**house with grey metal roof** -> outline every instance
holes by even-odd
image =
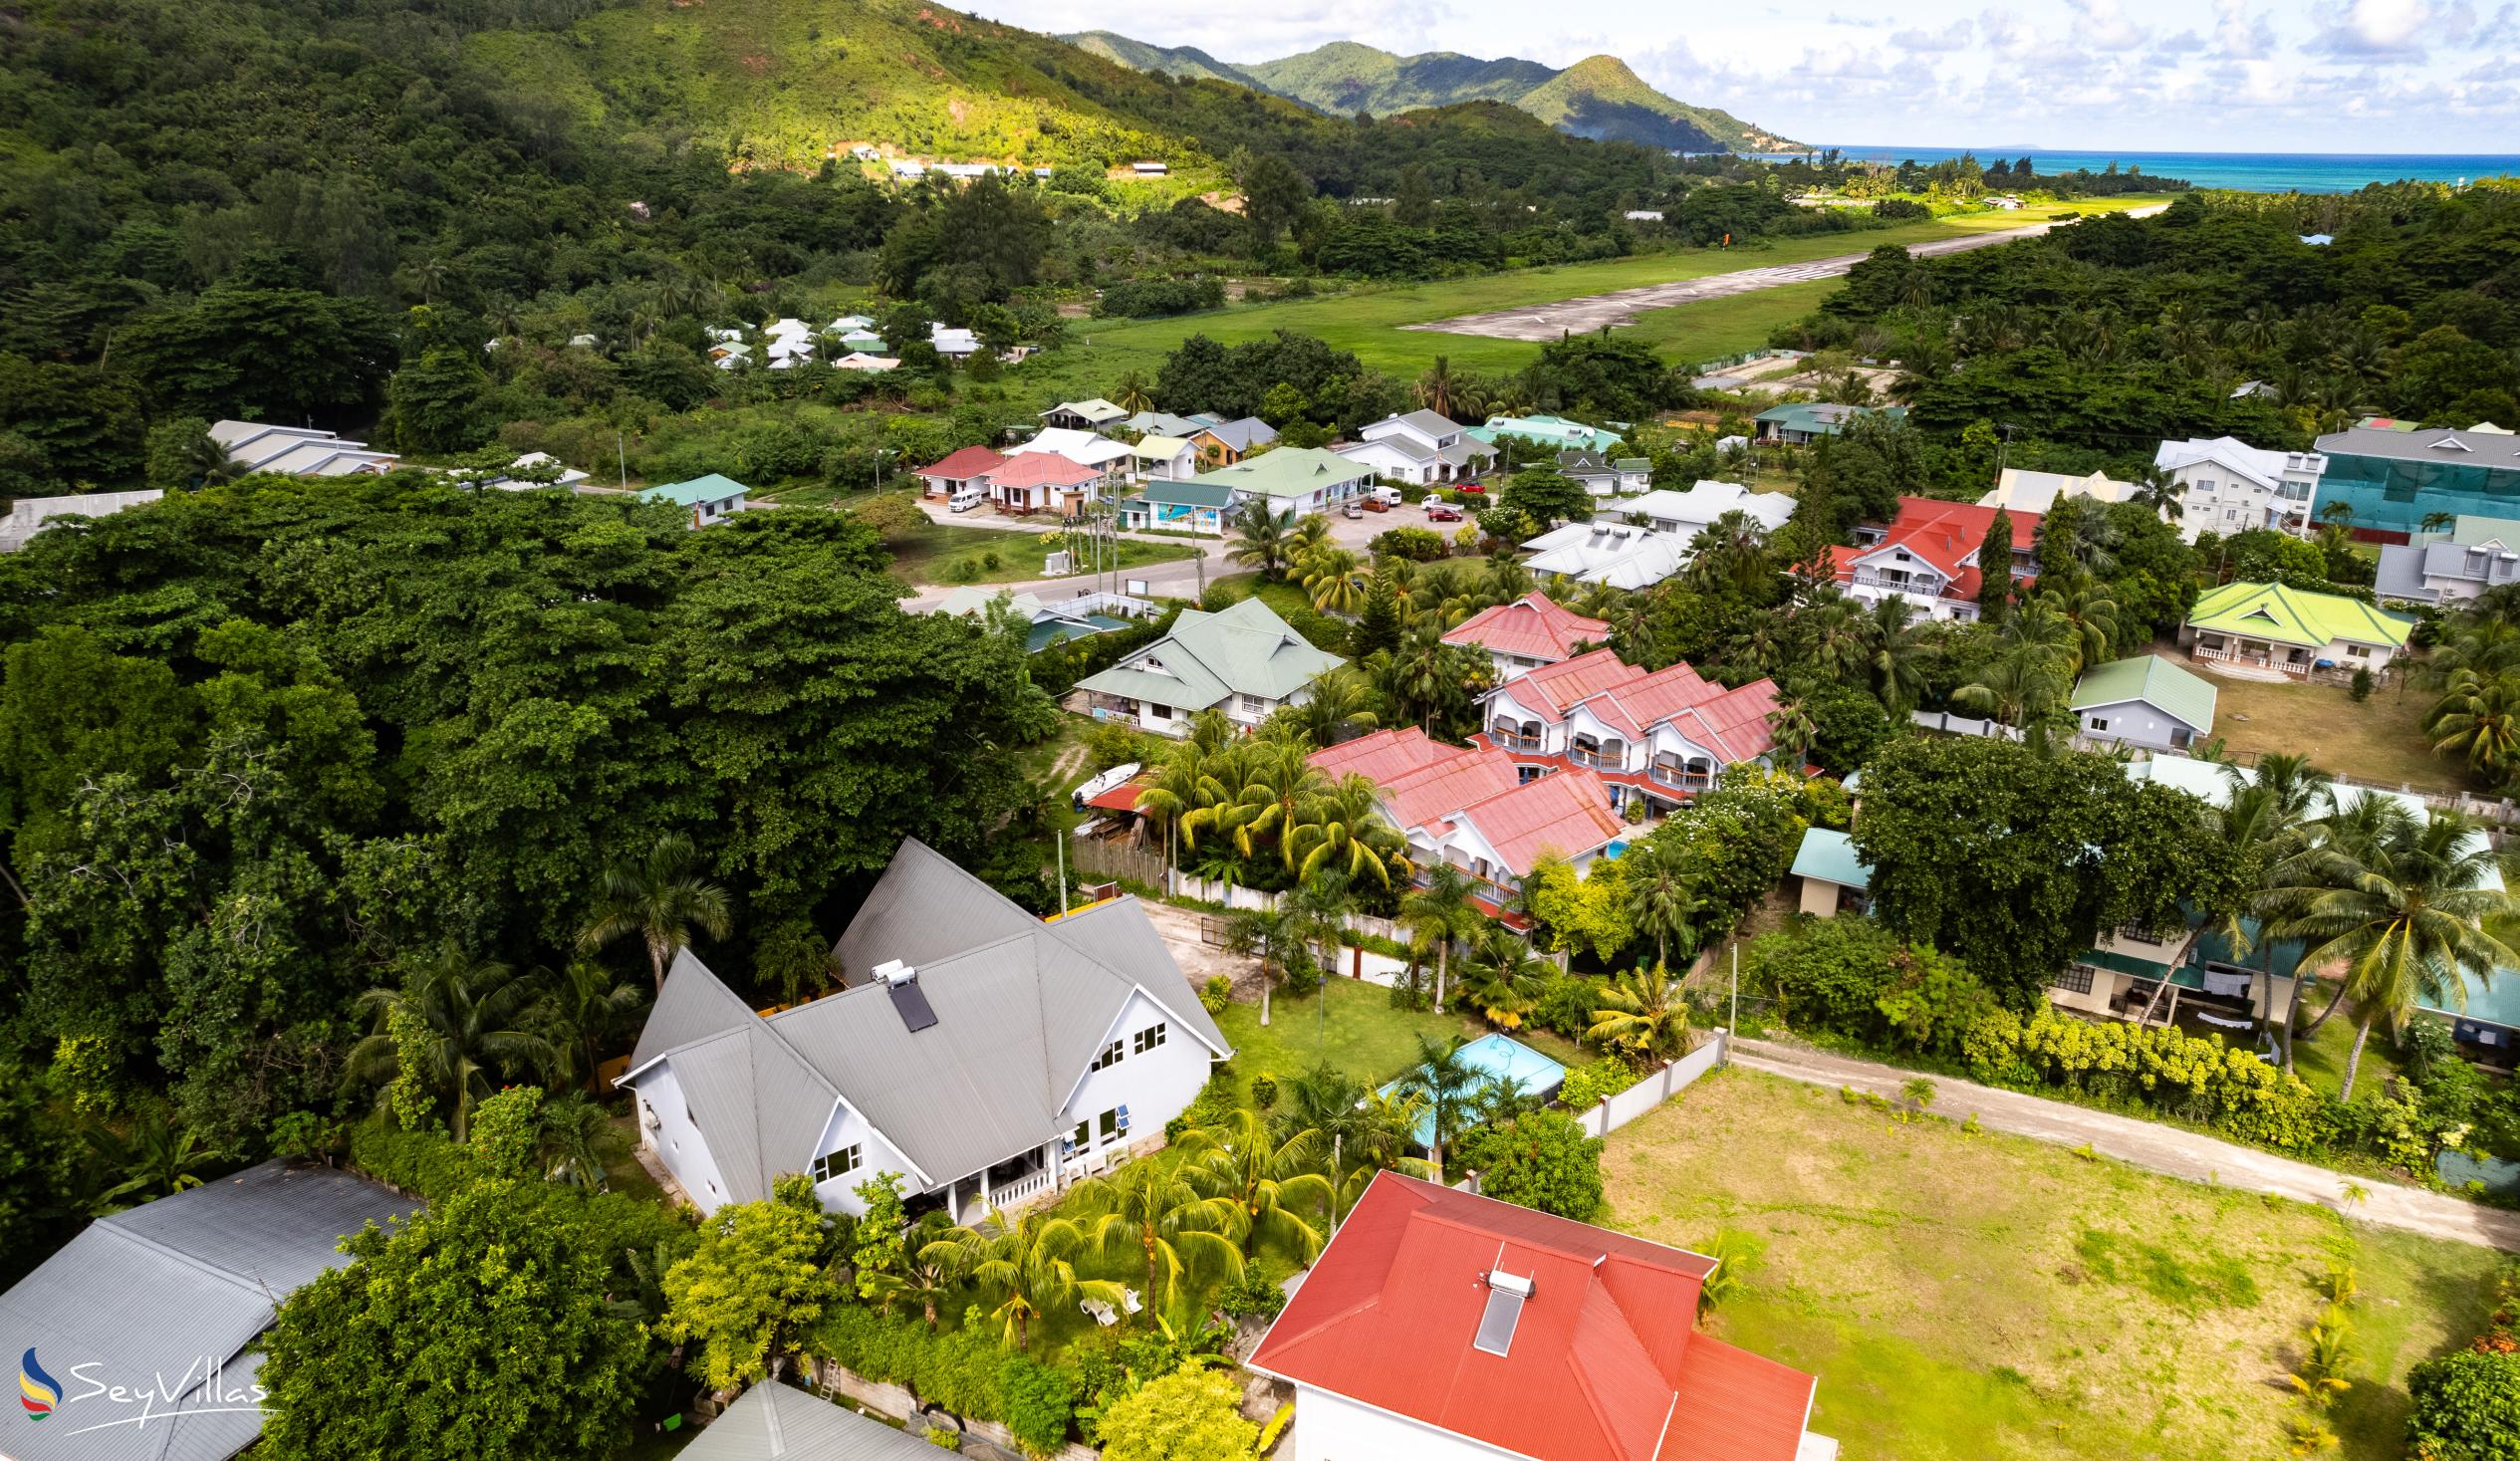
[[[179,1461],[223,1461],[255,1443],[262,1429],[259,1353],[252,1348],[289,1293],[347,1261],[336,1249],[342,1237],[409,1216],[420,1205],[363,1177],[336,1168],[274,1160],[99,1220],[5,1294],[0,1294],[0,1333],[21,1361],[23,1403],[0,1413],[0,1455],[19,1461],[125,1461],[141,1456]],[[140,1425],[144,1394],[150,1419]]]
[[[1557,454],[1557,469],[1562,475],[1584,487],[1594,497],[1613,497],[1646,493],[1651,485],[1649,459],[1640,457],[1613,457],[1606,451],[1568,449]]]
[[[954,1221],[1043,1197],[1118,1160],[1185,1108],[1230,1050],[1136,900],[1128,897],[1043,922],[921,843],[907,840],[830,955],[844,988],[793,1007],[758,1014],[686,949],[676,959],[620,1084],[635,1093],[641,1139],[701,1211],[766,1198],[781,1175],[807,1173],[827,1209],[863,1212],[855,1187],[885,1172],[900,1174],[913,1210],[940,1206]]]
[[[1383,478],[1423,486],[1478,476],[1492,470],[1497,459],[1496,447],[1469,434],[1465,427],[1434,411],[1419,409],[1389,416],[1361,428],[1359,442],[1339,449],[1341,455],[1374,467]]]
[[[2377,598],[2423,604],[2458,604],[2475,598],[2487,590],[2520,581],[2520,521],[2460,515],[2448,536],[2432,541],[2381,547],[2375,590]]]
[[[773,1380],[754,1384],[677,1453],[681,1461],[932,1461],[940,1452],[937,1445],[923,1438],[922,1424],[900,1429],[814,1394]]]
[[[1194,413],[1185,419],[1193,424],[1193,430],[1187,433],[1198,450],[1202,471],[1229,465],[1272,445],[1279,439],[1277,430],[1259,417],[1249,416],[1225,420],[1212,413]]]
[[[0,520],[0,553],[16,552],[24,548],[33,537],[57,520],[105,517],[161,500],[165,493],[160,489],[145,489],[123,492],[95,493],[49,497],[21,497],[12,502],[5,520]]]
[[[224,419],[212,424],[206,432],[236,467],[244,471],[277,473],[305,477],[383,473],[400,464],[394,454],[369,448],[365,442],[343,438],[338,433],[321,429]]]
[[[1219,612],[1182,609],[1168,635],[1128,654],[1111,667],[1079,682],[1098,719],[1119,719],[1148,731],[1175,736],[1184,735],[1194,714],[1212,706],[1243,727],[1256,726],[1281,705],[1307,701],[1315,679],[1346,661],[1309,643],[1260,599],[1240,601]]]

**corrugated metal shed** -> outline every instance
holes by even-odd
[[[939,1449],[919,1436],[867,1417],[812,1394],[774,1382],[764,1382],[745,1392],[679,1453],[681,1461],[932,1461]]]

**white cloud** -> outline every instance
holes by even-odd
[[[2075,15],[2074,35],[2080,43],[2105,51],[2116,52],[2136,49],[2143,44],[2148,34],[2147,29],[2128,17],[2118,0],[2068,0]]]
[[[1954,21],[1939,31],[1908,29],[1895,32],[1889,38],[1893,46],[1912,52],[1950,53],[1967,50],[1972,40],[1974,27],[1966,17]]]
[[[2313,50],[2335,58],[2370,61],[2404,61],[2422,58],[2435,43],[2458,41],[2474,26],[2473,13],[2465,3],[2436,4],[2429,0],[2351,0],[2327,12],[2325,27],[2313,43]]]
[[[2270,56],[2277,46],[2272,23],[2263,15],[2251,15],[2246,0],[2216,0],[2215,47],[2219,57],[2230,60],[2259,60]]]

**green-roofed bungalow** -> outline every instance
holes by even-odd
[[[2095,666],[2078,682],[2071,700],[2082,736],[2093,741],[2182,752],[2211,733],[2218,693],[2210,682],[2158,655],[2141,655]]]
[[[2378,676],[2405,646],[2412,621],[2347,597],[2301,591],[2281,584],[2235,583],[2212,590],[2198,599],[2181,630],[2180,639],[2201,660],[2304,677],[2317,671],[2367,668]]]
[[[696,479],[646,488],[637,495],[644,502],[668,502],[683,508],[690,517],[690,526],[697,528],[721,522],[746,508],[748,487],[720,474],[712,473]]]
[[[1311,644],[1257,598],[1241,601],[1218,612],[1182,609],[1167,636],[1132,652],[1110,668],[1079,682],[1097,719],[1117,720],[1165,735],[1182,736],[1196,712],[1216,707],[1238,726],[1255,727],[1280,705],[1308,700],[1314,679],[1346,661]]]
[[[1366,494],[1376,481],[1374,467],[1324,449],[1280,446],[1201,475],[1193,481],[1228,488],[1235,503],[1259,503],[1262,510],[1281,515],[1291,511],[1300,516],[1329,509]]]
[[[1771,407],[1753,418],[1758,439],[1785,444],[1806,444],[1821,437],[1839,434],[1848,423],[1861,416],[1881,413],[1895,419],[1905,416],[1904,407],[1874,407],[1826,402],[1794,402]]]

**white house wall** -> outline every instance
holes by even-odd
[[[639,1077],[633,1091],[638,1103],[641,1134],[690,1199],[706,1215],[730,1200],[707,1144],[692,1119],[668,1059]],[[655,1120],[652,1132],[647,1124],[651,1114]]]
[[[1294,1427],[1295,1461],[1385,1461],[1388,1458],[1405,1458],[1409,1461],[1496,1461],[1517,1455],[1461,1435],[1371,1407],[1306,1384],[1297,1386],[1298,1423]]]
[[[1103,1112],[1126,1104],[1131,1112],[1131,1141],[1161,1133],[1165,1123],[1189,1105],[1211,1074],[1211,1052],[1183,1022],[1165,1013],[1141,991],[1134,992],[1105,1036],[1106,1045],[1117,1039],[1124,1048],[1121,1061],[1100,1071],[1088,1071],[1062,1111],[1063,1129],[1096,1119]],[[1134,1036],[1159,1022],[1167,1026],[1164,1044],[1142,1055],[1134,1050]]]
[[[2135,700],[2088,707],[2078,711],[2082,734],[2094,740],[2122,743],[2156,749],[2173,748],[2172,733],[2181,729],[2199,737],[2204,733],[2168,715],[2145,701]]]
[[[904,1154],[879,1134],[846,1100],[838,1103],[808,1161],[854,1143],[863,1146],[863,1162],[859,1169],[816,1185],[817,1196],[827,1210],[863,1216],[865,1203],[852,1188],[886,1171],[902,1175],[902,1189],[913,1196],[926,1187]],[[940,1183],[957,1174],[934,1174]]]

